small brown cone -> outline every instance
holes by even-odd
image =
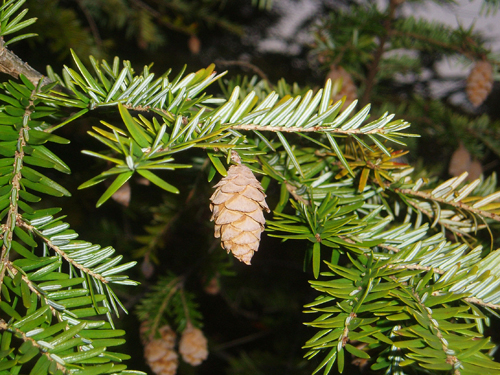
[[[483,172],[483,168],[481,162],[476,159],[474,159],[471,163],[468,170],[469,175],[468,176],[468,180],[473,181],[480,177]]]
[[[476,107],[482,104],[487,97],[491,91],[493,86],[493,69],[491,64],[487,61],[478,61],[474,66],[470,72],[466,84],[466,92],[470,102]]]
[[[450,175],[455,176],[459,176],[464,172],[469,170],[471,163],[471,156],[469,152],[465,146],[461,142],[459,148],[452,154],[450,162],[448,171]]]
[[[193,366],[197,366],[203,362],[208,356],[207,344],[207,340],[204,336],[201,330],[193,327],[192,325],[188,324],[188,325],[182,334],[179,345],[179,352],[182,356],[183,360],[187,363]]]
[[[120,204],[128,208],[131,197],[131,190],[129,182],[127,182],[119,188],[112,196],[112,199],[119,203]]]
[[[207,294],[214,295],[215,295],[219,294],[220,290],[220,283],[219,276],[217,275],[215,275],[205,285],[204,290]]]
[[[146,345],[144,351],[144,356],[147,363],[155,374],[160,375],[175,375],[178,367],[178,355],[174,349],[176,336],[169,326],[165,326],[159,329],[162,338],[149,341]]]
[[[265,200],[266,196],[260,183],[249,168],[242,164],[237,153],[232,153],[231,159],[239,164],[233,165],[229,168],[227,176],[214,186],[216,190],[210,199],[211,201],[210,208],[213,213],[211,220],[215,222],[215,238],[221,238],[221,246],[232,253],[239,260],[249,265],[254,252],[258,250],[261,234],[264,230],[265,220],[262,210],[270,211]]]
[[[332,92],[333,98],[332,96],[333,102],[335,102],[342,99],[342,97],[346,96],[345,106],[349,106],[353,101],[357,99],[357,88],[352,79],[351,75],[344,69],[340,66],[332,65],[330,70],[327,75],[326,80],[331,79],[333,85]]]
[[[199,38],[195,35],[191,35],[191,36],[188,41],[188,47],[190,51],[193,55],[198,55],[201,49],[201,42]]]

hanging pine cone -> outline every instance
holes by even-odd
[[[146,344],[144,351],[144,356],[147,363],[155,374],[160,375],[175,375],[178,367],[178,354],[174,351],[176,333],[167,326],[164,326],[159,330],[162,337],[151,341]]]
[[[187,363],[193,366],[196,366],[200,364],[208,357],[207,340],[200,329],[195,328],[189,323],[186,328],[182,334],[179,345],[179,352],[182,356],[183,360]]]
[[[227,176],[213,187],[217,188],[211,198],[210,208],[213,213],[211,220],[215,221],[215,238],[221,237],[221,246],[232,253],[239,260],[249,265],[254,252],[258,251],[261,233],[264,229],[265,221],[262,210],[270,211],[265,200],[266,196],[260,183],[249,168],[242,164],[238,154],[233,152],[231,158],[239,165],[233,165],[229,168]]]
[[[332,96],[333,102],[340,100],[345,96],[346,97],[345,106],[349,106],[353,101],[357,99],[357,88],[353,81],[351,76],[346,70],[339,66],[332,65],[330,70],[327,75],[326,79],[331,79],[333,86],[332,90],[333,98]]]
[[[466,92],[470,102],[476,107],[482,104],[487,97],[491,91],[493,86],[493,69],[491,64],[487,61],[480,61],[475,64],[470,73],[467,79],[466,86]]]

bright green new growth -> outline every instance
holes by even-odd
[[[369,119],[370,104],[355,113],[356,102],[343,109],[343,102],[332,102],[330,80],[323,89],[298,93],[283,82],[276,92],[258,87],[231,86],[226,99],[207,96],[203,91],[223,74],[216,75],[213,65],[197,72],[170,78],[168,72],[157,78],[147,69],[136,75],[129,62],[115,58],[112,64],[90,58],[91,70],[73,53],[77,71],[66,67],[60,77],[49,69],[50,84],[36,86],[21,75],[21,82],[2,82],[0,122],[0,205],[2,225],[0,374],[16,373],[45,374],[133,374],[121,362],[129,357],[114,351],[124,332],[114,328],[112,315],[124,309],[112,289],[112,284],[136,285],[123,274],[136,262],[124,263],[114,249],[82,241],[59,214],[59,208],[37,209],[38,195],[67,196],[71,193],[38,170],[45,167],[70,174],[67,164],[50,150],[50,142],[68,143],[52,132],[103,105],[116,109],[122,120],[95,128],[88,134],[101,142],[110,152],[82,151],[87,154],[110,162],[114,166],[79,186],[84,189],[111,178],[112,182],[97,203],[99,207],[136,173],[169,193],[179,193],[166,172],[192,165],[175,163],[176,154],[195,148],[205,150],[212,165],[208,178],[225,174],[231,149],[238,152],[243,162],[262,177],[263,187],[274,181],[281,185],[280,198],[267,227],[272,236],[303,241],[315,278],[311,284],[321,295],[306,307],[309,313],[320,314],[308,324],[318,332],[305,344],[306,358],[321,357],[317,370],[327,374],[334,365],[343,371],[346,351],[361,359],[372,359],[371,368],[389,373],[440,371],[458,374],[496,374],[500,367],[487,353],[494,345],[483,336],[484,328],[500,306],[500,253],[467,243],[464,236],[487,227],[488,222],[500,220],[495,177],[465,183],[466,173],[424,191],[426,179],[411,180],[412,168],[392,160],[403,153],[392,149],[414,135],[401,132],[411,125],[387,113],[377,119]],[[169,274],[138,309],[142,319],[150,319],[152,330],[159,327],[169,302],[170,317],[181,327],[190,319],[199,324],[200,317],[192,297],[184,293],[180,280]],[[0,8],[3,36],[29,25],[29,21],[20,22],[25,10],[10,22],[24,1],[9,0]],[[153,118],[134,114],[142,111],[153,113]],[[320,272],[325,259],[329,272]],[[453,242],[444,233],[457,234]],[[78,112],[65,118],[68,109]],[[407,217],[397,221],[404,210]],[[12,262],[8,254],[17,253]]]

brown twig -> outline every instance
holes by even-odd
[[[249,69],[253,71],[262,79],[272,88],[273,86],[267,76],[260,68],[255,65],[245,61],[237,60],[216,60],[214,64],[219,65],[222,67],[235,66],[239,66],[243,68]]]
[[[297,188],[291,184],[289,182],[285,181],[285,185],[288,192],[292,195],[294,199],[303,203],[307,206],[311,205],[310,204],[309,200],[307,200],[302,197],[296,193]]]
[[[77,262],[73,259],[69,257],[69,255],[51,242],[50,239],[45,236],[33,226],[28,224],[20,219],[19,222],[19,226],[22,227],[30,232],[36,233],[47,245],[50,248],[59,255],[65,259],[65,260],[76,268],[107,285],[110,282],[100,274],[92,271],[92,270],[84,266]]]
[[[455,367],[455,363],[459,362],[458,358],[450,353],[448,345],[448,341],[444,338],[439,325],[432,315],[432,310],[428,309],[422,301],[419,294],[414,290],[412,290],[413,297],[417,301],[421,308],[421,311],[427,313],[427,317],[429,322],[429,326],[425,328],[432,328],[433,333],[437,336],[441,343],[441,347],[446,356],[446,363]],[[454,375],[459,375],[461,374],[459,370],[455,368]]]
[[[170,290],[164,299],[156,316],[151,327],[150,336],[150,340],[152,339],[157,330],[162,316],[167,307],[170,300],[179,287],[181,282],[179,277],[178,277],[174,279],[167,285],[166,289],[167,288],[170,287]]]
[[[222,124],[233,130],[249,130],[268,131],[277,132],[298,133],[317,132],[321,131],[336,134],[343,134],[347,135],[352,134],[356,135],[377,134],[384,134],[388,131],[382,128],[373,129],[368,131],[362,131],[358,129],[346,129],[346,130],[334,128],[329,128],[325,126],[317,126],[305,128],[303,127],[292,127],[270,126],[265,126],[253,124],[234,125]]]
[[[22,275],[22,279],[28,286],[31,292],[37,295],[39,299],[44,299],[46,304],[48,305],[52,313],[52,315],[56,316],[59,312],[54,307],[47,303],[51,300],[45,296],[47,295],[42,294],[40,291],[32,281],[28,279],[28,277],[24,275]],[[5,265],[14,276],[19,272],[17,268],[15,268],[12,262],[8,261],[4,261]]]
[[[379,37],[379,45],[374,53],[372,62],[369,68],[368,75],[365,82],[366,86],[362,97],[360,101],[360,107],[363,107],[370,102],[371,93],[373,89],[375,83],[375,79],[379,69],[379,64],[383,54],[385,50],[385,46],[388,40],[391,35],[392,29],[392,21],[394,20],[397,7],[402,3],[398,0],[391,0],[388,9],[387,16],[383,23],[385,31],[383,35]]]
[[[52,82],[51,80],[45,77],[40,73],[24,62],[15,54],[6,47],[4,46],[4,42],[3,38],[0,38],[0,72],[8,74],[17,79],[21,73],[31,82],[35,85],[37,85],[40,79],[44,78],[44,85],[48,84]]]
[[[484,55],[482,54],[479,56],[473,56],[470,50],[467,50],[459,46],[454,45],[446,43],[418,34],[411,32],[404,32],[397,30],[392,30],[392,35],[397,36],[405,36],[430,44],[459,53],[471,59],[480,58],[484,58]]]
[[[94,19],[87,8],[83,5],[81,0],[77,0],[77,3],[79,7],[82,11],[88,23],[92,34],[94,39],[97,46],[101,46],[102,44],[102,40],[96,23]]]
[[[0,331],[8,331],[13,332],[16,336],[21,338],[25,342],[31,342],[32,346],[38,349],[40,354],[46,356],[49,361],[54,364],[56,368],[64,374],[70,374],[69,370],[64,366],[57,362],[52,358],[51,353],[47,351],[47,347],[40,345],[37,341],[32,338],[27,336],[25,332],[24,332],[19,329],[12,326],[7,323],[2,319],[0,321]]]
[[[474,297],[467,297],[469,298],[464,298],[464,300],[470,303],[476,304],[481,306],[488,307],[494,309],[500,309],[500,305],[496,304],[490,303],[485,302],[478,298]]]
[[[141,9],[146,12],[160,23],[170,29],[184,34],[190,35],[194,35],[194,32],[190,30],[186,27],[182,27],[168,21],[168,19],[155,9],[147,4],[140,0],[130,0],[137,8]]]
[[[494,214],[494,213],[475,208],[461,202],[446,201],[445,199],[435,197],[428,193],[417,191],[410,189],[401,189],[397,188],[393,190],[398,193],[401,193],[406,195],[417,196],[421,198],[438,202],[445,204],[471,212],[476,214],[480,216],[492,219],[496,221],[500,221],[500,215]]]

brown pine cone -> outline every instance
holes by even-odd
[[[217,188],[211,198],[210,208],[213,213],[211,220],[215,221],[215,238],[221,237],[221,246],[232,253],[239,260],[249,265],[254,252],[258,250],[261,234],[264,230],[265,220],[262,210],[270,211],[265,200],[266,196],[260,183],[249,168],[242,164],[237,154],[233,153],[231,159],[239,164],[233,165],[229,168],[227,176],[213,187]]]
[[[150,341],[145,347],[144,351],[144,355],[147,363],[155,374],[160,375],[175,375],[178,365],[178,354],[174,351],[172,343],[170,340],[164,340],[163,338]]]
[[[466,92],[470,102],[476,107],[482,104],[487,97],[491,91],[493,86],[493,69],[491,64],[487,61],[480,61],[475,64],[470,73],[467,79],[466,86]]]
[[[451,157],[448,171],[450,175],[455,176],[459,176],[470,168],[471,160],[471,156],[469,152],[465,146],[461,142],[459,148],[455,150]]]
[[[345,96],[346,97],[345,106],[349,106],[353,101],[357,99],[357,88],[352,79],[351,75],[344,69],[340,66],[332,65],[330,70],[327,75],[326,80],[331,79],[333,85],[332,92],[333,96],[332,98],[333,102],[340,100]]]
[[[188,325],[182,335],[179,345],[179,352],[185,362],[194,366],[201,364],[208,356],[207,344],[207,340],[200,329],[195,328],[189,324]]]

